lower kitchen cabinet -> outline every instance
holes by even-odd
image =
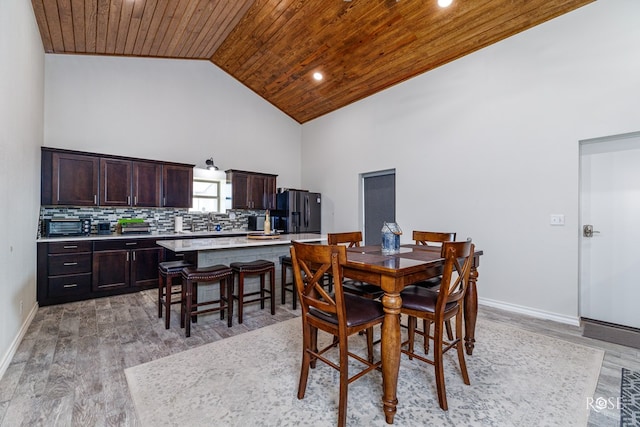
[[[158,274],[158,264],[162,259],[163,250],[155,244],[155,240],[143,239],[133,240],[99,241],[94,243],[93,262],[93,270],[92,291],[98,291],[128,287],[141,288],[151,286],[157,286]]]
[[[158,286],[158,263],[163,261],[164,250],[155,244],[155,239],[133,239],[122,239],[91,241],[86,240],[59,242],[40,242],[37,246],[37,297],[39,305],[43,306],[131,292]]]

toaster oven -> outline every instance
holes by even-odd
[[[80,219],[45,219],[42,224],[42,236],[47,237],[82,236],[86,236],[90,235],[91,229],[91,218],[82,218]]]

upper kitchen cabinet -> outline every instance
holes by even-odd
[[[119,206],[152,207],[161,206],[162,164],[153,162],[135,161],[112,158],[100,158],[101,190],[99,200],[100,205],[107,206]]]
[[[187,166],[171,164],[163,164],[163,207],[191,208],[193,200],[193,166]]]
[[[41,179],[41,205],[49,205],[98,206],[99,160],[97,156],[73,153],[53,151],[43,148],[41,154],[41,161],[42,172]]]
[[[232,200],[232,209],[275,209],[276,179],[277,175],[236,170],[226,170],[227,180],[231,182]]]
[[[193,165],[158,161],[47,148],[42,147],[41,205],[96,206],[167,207],[189,208],[192,203],[193,181]]]

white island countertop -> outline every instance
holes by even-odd
[[[302,234],[282,234],[276,239],[261,240],[257,239],[251,239],[245,236],[226,237],[165,240],[157,240],[157,244],[176,253],[185,252],[232,249],[250,247],[256,247],[278,245],[289,245],[292,241],[307,242],[319,242],[326,243],[327,239],[326,235],[310,233],[304,233]]]

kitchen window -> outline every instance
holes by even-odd
[[[194,168],[193,191],[193,203],[190,212],[225,212],[226,206],[226,199],[225,195],[227,187],[226,174],[223,172]]]

